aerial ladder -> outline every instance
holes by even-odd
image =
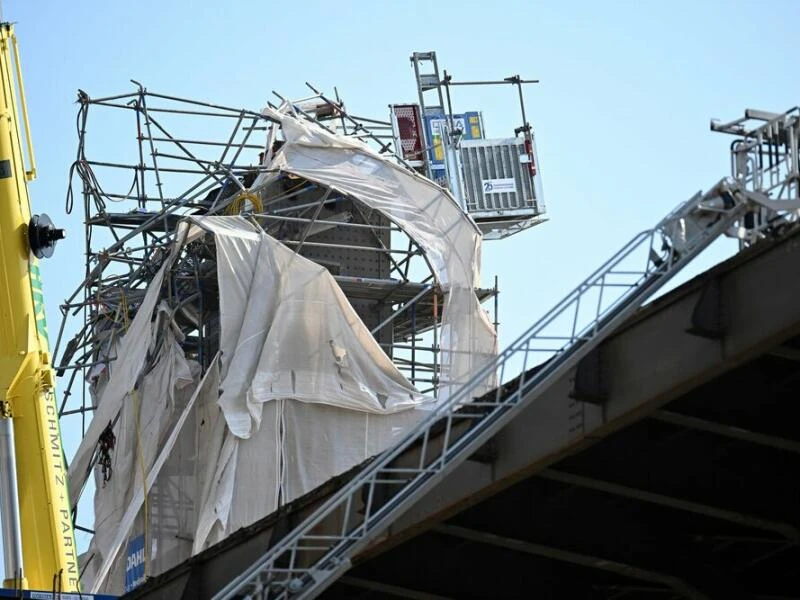
[[[706,194],[699,193],[680,205],[653,228],[639,233],[461,388],[429,414],[395,446],[382,453],[308,517],[214,596],[215,600],[238,598],[306,598],[318,596],[351,566],[353,558],[377,538],[396,519],[488,441],[518,414],[573,368],[687,264],[721,235],[727,234],[745,241],[757,233],[740,226],[757,207],[758,197],[731,179],[723,179]],[[504,384],[476,399],[476,391],[495,373]]]
[[[79,572],[57,409],[38,259],[51,256],[56,241],[64,237],[64,231],[54,227],[46,215],[32,215],[27,185],[36,175],[16,38],[11,23],[0,23],[0,179],[0,368],[0,515],[2,522],[4,564],[4,588],[73,592],[79,591]],[[27,168],[23,150],[21,126],[24,126]]]

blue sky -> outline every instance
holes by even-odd
[[[336,84],[351,110],[359,114],[385,117],[387,104],[416,98],[409,56],[413,50],[436,49],[441,62],[458,80],[498,78],[517,73],[542,81],[527,89],[528,112],[537,136],[549,222],[510,239],[484,245],[484,282],[500,277],[501,344],[530,323],[635,232],[656,222],[674,205],[729,173],[728,138],[708,131],[709,117],[733,119],[747,106],[782,111],[800,102],[800,84],[792,74],[795,62],[789,45],[800,6],[793,1],[743,2],[439,2],[324,2],[281,3],[259,2],[61,2],[5,0],[4,17],[17,23],[40,177],[31,187],[35,210],[46,211],[69,230],[70,238],[43,267],[52,328],[57,324],[56,306],[79,281],[82,258],[82,225],[77,211],[67,219],[63,209],[68,169],[75,154],[75,99],[77,87],[96,97],[131,89],[131,77],[153,90],[249,108],[261,108],[274,88],[289,96],[305,95],[304,80],[329,90]],[[507,137],[519,122],[512,88],[462,88],[454,98],[457,110],[483,110],[489,136]],[[115,141],[91,131],[97,154],[113,156]]]
[[[294,98],[305,94],[304,80],[330,91],[335,84],[353,113],[385,118],[387,103],[416,100],[415,87],[408,57],[415,50],[437,50],[441,65],[460,80],[499,78],[518,73],[542,82],[526,89],[528,113],[536,134],[549,222],[507,240],[484,244],[483,277],[488,287],[497,273],[500,281],[501,346],[510,341],[638,230],[651,226],[677,204],[729,174],[729,138],[709,132],[709,118],[734,119],[749,107],[781,112],[800,103],[794,44],[800,4],[791,0],[636,2],[632,0],[536,2],[414,1],[205,2],[201,1],[73,2],[5,0],[3,18],[17,23],[39,178],[30,188],[35,212],[48,212],[70,237],[42,267],[51,332],[61,319],[56,307],[82,279],[83,228],[78,210],[68,217],[63,213],[68,169],[75,156],[75,92],[80,87],[94,97],[131,90],[131,77],[156,91],[254,109],[264,106],[274,89]],[[512,88],[457,90],[455,109],[483,111],[489,137],[510,137],[519,120]],[[113,156],[118,141],[94,131],[95,155]],[[704,264],[715,261],[736,249],[734,241],[716,245]]]

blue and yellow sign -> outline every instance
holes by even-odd
[[[429,162],[434,180],[445,177],[445,165],[444,150],[442,142],[442,135],[447,125],[448,117],[443,113],[436,115],[428,115],[424,117],[426,136],[430,147],[428,151]],[[460,114],[453,114],[453,125],[456,130],[460,131],[464,140],[484,139],[482,116],[480,112],[471,111]]]

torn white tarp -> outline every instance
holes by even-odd
[[[481,233],[469,216],[464,213],[449,193],[431,181],[399,166],[359,141],[334,134],[313,123],[267,108],[264,113],[280,122],[286,140],[269,167],[308,179],[347,195],[380,212],[395,223],[424,250],[439,283],[447,293],[442,318],[442,353],[440,397],[445,397],[495,357],[497,351],[496,334],[474,292],[480,281]],[[267,184],[274,175],[264,174],[253,184],[254,188]],[[487,378],[485,389],[493,387],[494,378]]]
[[[261,425],[248,439],[240,439],[226,430],[221,445],[215,437],[214,454],[209,450],[210,464],[215,462],[216,467],[199,509],[199,520],[194,539],[193,553],[199,552],[223,539],[232,533],[275,511],[279,507],[313,490],[335,476],[345,472],[397,443],[425,414],[421,408],[388,414],[378,414],[289,399],[269,401],[263,405]]]
[[[287,398],[365,412],[387,414],[414,407],[426,400],[391,362],[357,314],[332,276],[325,268],[299,255],[240,217],[206,217],[191,219],[192,225],[214,234],[217,251],[217,274],[220,292],[221,334],[221,394],[219,402],[231,431],[236,437],[247,438],[260,425],[262,405],[271,400]]]
[[[168,265],[164,264],[155,276],[134,319],[117,347],[117,355],[124,357],[124,360],[115,360],[111,366],[111,377],[105,387],[92,420],[69,466],[69,490],[72,501],[76,503],[90,473],[90,465],[96,449],[99,437],[108,425],[117,419],[126,397],[134,387],[142,369],[153,339],[153,327],[151,321],[160,292],[161,285]]]
[[[179,233],[171,252],[149,284],[143,300],[121,340],[115,343],[117,359],[108,365],[111,374],[106,384],[102,388],[102,393],[92,419],[68,468],[68,484],[71,501],[75,507],[91,471],[91,465],[97,449],[100,436],[109,424],[114,424],[119,416],[126,398],[136,387],[142,374],[148,354],[154,350],[153,346],[157,324],[153,323],[154,312],[159,299],[166,272],[172,266],[178,251],[187,240],[185,231]]]
[[[210,391],[216,395],[216,388],[210,386],[216,384],[216,356],[200,384],[190,396],[176,406],[170,392],[171,411],[162,405],[159,412],[158,400],[166,400],[158,391],[171,390],[173,386],[163,378],[176,369],[185,377],[189,367],[181,350],[168,347],[162,354],[162,359],[144,380],[151,376],[155,385],[160,378],[164,384],[159,390],[145,388],[142,393],[145,402],[128,404],[123,414],[137,418],[146,415],[166,421],[167,416],[173,416],[170,429],[165,422],[161,427],[151,421],[145,424],[150,430],[146,433],[137,426],[120,429],[122,434],[136,432],[149,437],[141,440],[140,448],[128,448],[124,454],[117,453],[126,464],[128,473],[118,474],[110,480],[117,486],[124,488],[124,496],[119,495],[119,490],[96,494],[95,511],[96,520],[93,547],[100,553],[101,565],[91,585],[91,593],[97,593],[106,582],[107,575],[118,559],[120,550],[128,537],[136,517],[145,500],[145,492],[151,490],[163,466],[169,457],[189,416],[194,410],[197,397]],[[132,480],[130,471],[132,466],[137,470]],[[121,497],[127,498],[124,502],[120,502]]]
[[[205,489],[194,544],[195,553],[252,522],[390,446],[421,414],[415,410],[432,402],[417,392],[389,359],[358,316],[327,269],[300,256],[240,217],[191,218],[193,238],[198,228],[215,235],[221,316],[220,405],[228,428],[221,434],[212,436],[208,460],[216,465],[209,489]]]
[[[157,574],[291,501],[394,444],[434,401],[418,393],[388,358],[353,309],[331,275],[324,268],[296,254],[241,217],[197,217],[180,224],[178,238],[184,242],[213,235],[220,295],[220,352],[203,378],[202,390],[188,400],[188,363],[176,339],[166,302],[155,308],[159,286],[149,290],[157,296],[141,307],[124,340],[133,348],[143,343],[150,352],[132,354],[139,368],[114,369],[107,389],[130,387],[113,405],[117,407],[115,470],[105,489],[99,484],[95,494],[96,533],[91,546],[98,562],[88,572],[97,574],[91,589],[117,594],[122,590],[126,542],[144,537],[148,575]],[[165,269],[171,265],[182,242],[178,242]],[[117,363],[125,364],[129,358],[122,349]]]
[[[176,411],[182,408],[191,392],[198,365],[190,366],[170,327],[164,327],[162,333],[164,337],[157,361],[150,371],[142,378],[141,384],[127,395],[115,428],[116,444],[112,462],[113,474],[108,482],[97,481],[97,486],[105,489],[95,497],[95,543],[102,556],[108,556],[117,525],[137,489],[141,488],[144,474],[150,470],[160,448],[165,433]]]

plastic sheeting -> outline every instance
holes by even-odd
[[[238,437],[247,439],[260,424],[262,405],[271,400],[289,398],[302,401],[327,404],[353,410],[384,414],[412,408],[425,400],[396,368],[358,316],[334,279],[325,268],[295,253],[242,218],[206,217],[194,220],[195,226],[214,234],[217,248],[217,275],[220,288],[222,389],[220,404],[231,432]]]
[[[191,397],[197,377],[177,341],[171,313],[164,303],[156,307],[162,282],[178,251],[179,242],[155,281],[120,345],[119,356],[99,403],[105,424],[113,421],[117,438],[113,476],[104,489],[99,483],[95,494],[96,532],[90,547],[96,556],[84,584],[96,592],[120,593],[123,584],[127,542],[144,536],[149,576],[159,573],[260,518],[389,447],[417,420],[432,400],[419,394],[384,354],[326,269],[296,254],[240,217],[195,218],[181,225],[179,240],[194,240],[211,233],[216,247],[221,321],[220,352]],[[98,438],[85,438],[76,460],[91,455]],[[71,486],[81,489],[85,472],[73,462]]]
[[[118,346],[118,356],[124,356],[125,360],[116,360],[111,368],[112,373],[102,392],[93,418],[69,466],[69,484],[70,498],[76,503],[90,473],[90,467],[100,435],[109,423],[115,421],[120,413],[125,399],[134,387],[144,365],[148,350],[151,346],[153,339],[153,327],[151,321],[166,270],[169,265],[165,263],[154,277],[140,308]]]
[[[193,549],[196,553],[220,541],[233,532],[275,511],[278,507],[311,491],[334,476],[342,473],[395,444],[405,432],[422,418],[422,410],[410,410],[389,414],[375,414],[289,399],[267,402],[263,408],[261,427],[248,439],[240,439],[225,431],[222,444],[218,445],[217,466],[208,491],[204,492]]]
[[[185,358],[182,350],[168,328],[163,349],[155,366],[147,373],[138,389],[131,391],[127,398],[116,427],[117,435],[113,464],[113,476],[104,486],[101,480],[97,482],[102,491],[95,498],[95,541],[98,549],[105,557],[109,553],[116,530],[125,509],[131,502],[134,492],[142,486],[145,473],[149,472],[155,460],[165,433],[176,412],[185,404],[192,390],[198,365],[193,369]]]
[[[114,341],[112,347],[116,352],[117,360],[107,366],[102,385],[97,387],[100,395],[93,417],[69,466],[68,473],[68,487],[73,504],[77,504],[85,484],[91,472],[91,468],[100,435],[110,423],[116,422],[122,410],[126,398],[136,387],[145,365],[148,353],[153,351],[157,324],[152,322],[166,273],[174,261],[178,250],[186,240],[186,230],[184,230],[173,245],[173,250],[151,281],[140,306],[122,338]],[[108,359],[110,350],[104,346],[100,351],[104,362]]]
[[[211,490],[204,499],[194,544],[195,552],[274,510],[387,447],[418,415],[394,415],[430,403],[404,378],[377,343],[327,270],[295,253],[240,217],[210,217],[193,219],[193,226],[212,233],[216,241],[221,321],[221,392],[219,403],[228,429],[213,441],[216,469]],[[276,484],[256,495],[241,491],[239,482],[266,480]],[[295,416],[300,412],[307,418],[301,424]]]
[[[481,233],[469,216],[463,212],[451,195],[433,182],[401,167],[359,141],[333,134],[318,125],[265,107],[264,114],[279,121],[286,141],[273,159],[270,167],[313,181],[356,199],[381,213],[394,222],[424,250],[439,283],[447,293],[442,318],[442,364],[440,397],[444,397],[468,381],[473,374],[493,359],[497,352],[496,333],[474,292],[480,283]],[[264,174],[253,183],[254,189],[267,183],[274,175]],[[486,391],[495,385],[494,378],[488,378],[484,386]]]
[[[132,433],[139,438],[127,452],[117,451],[118,462],[128,472],[111,478],[118,490],[97,493],[95,499],[96,523],[92,546],[103,561],[91,586],[93,594],[99,592],[105,586],[108,590],[107,575],[113,569],[120,570],[120,564],[126,557],[120,557],[119,552],[125,541],[131,537],[130,532],[146,496],[153,497],[157,479],[167,461],[182,458],[172,454],[180,437],[185,441],[185,425],[189,417],[196,415],[195,404],[197,397],[211,393],[216,397],[216,359],[198,388],[179,407],[172,403],[172,411],[158,409],[164,390],[170,390],[182,378],[176,377],[161,382],[166,386],[148,390],[145,384],[142,394],[143,402],[128,404],[123,411],[123,416],[138,419],[148,414],[164,421],[169,416],[171,422],[160,427],[150,427],[149,431],[123,426],[120,433],[130,438]],[[161,359],[145,379],[163,379],[173,367],[188,367],[178,346],[178,351],[171,347],[161,352]],[[163,523],[163,509],[146,514],[147,526],[142,525],[143,534],[152,541],[152,530],[156,530],[158,539],[171,527]],[[146,550],[150,560],[166,551],[152,543]],[[191,514],[191,510],[174,503],[171,508],[175,518],[181,519],[181,512]],[[139,469],[132,481],[129,477],[132,465]],[[178,466],[193,475],[191,465],[186,470],[186,460]],[[124,496],[128,501],[118,502]],[[173,566],[177,561],[166,566]]]

